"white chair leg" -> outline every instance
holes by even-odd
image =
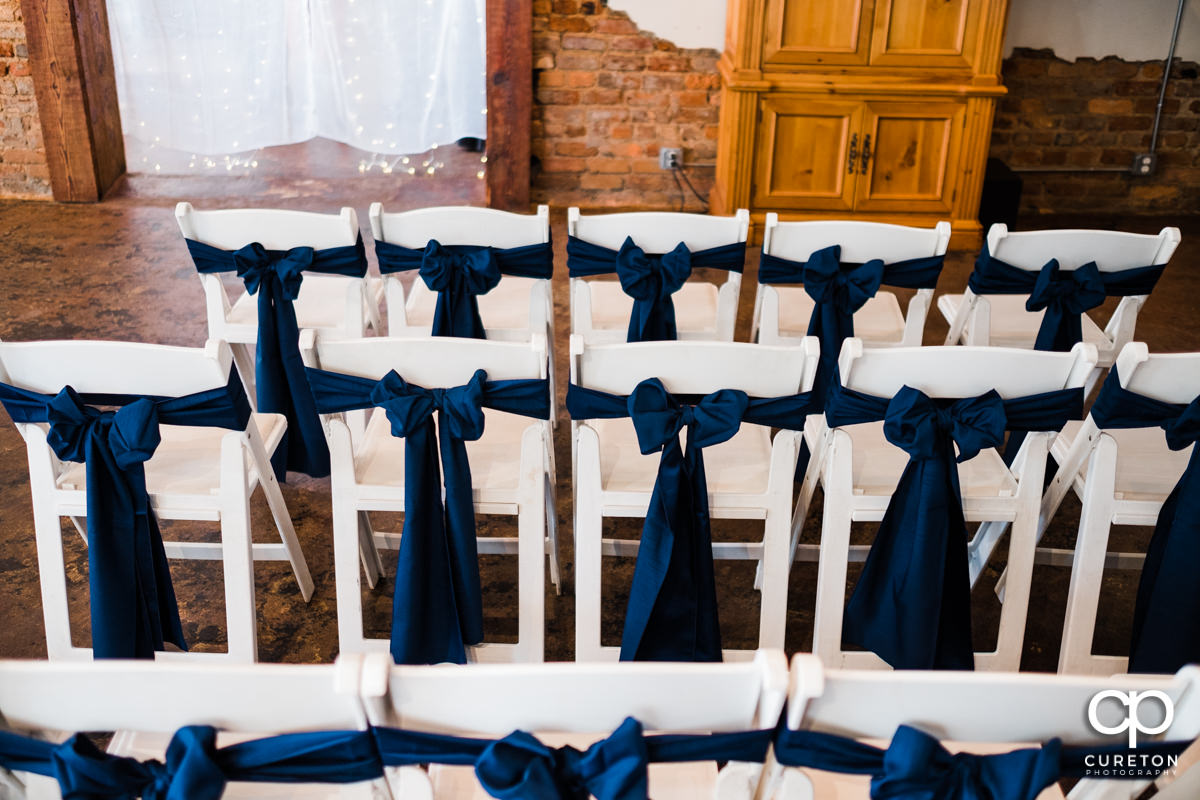
[[[787,548],[789,522],[788,503],[769,511],[764,526],[764,535],[760,567],[762,578],[759,642],[757,647],[784,649],[786,628],[789,564]]]
[[[72,654],[68,598],[60,518],[48,503],[40,510],[35,503],[34,510],[35,534],[42,603],[47,645],[47,657],[52,660],[70,658]]]
[[[813,651],[827,667],[836,668],[841,666],[843,617],[846,598],[845,587],[850,543],[851,523],[850,504],[852,497],[852,442],[847,434],[835,430],[829,440],[824,479],[825,498],[814,616],[814,630]]]
[[[297,581],[302,597],[306,603],[310,601],[314,587],[313,581],[305,558],[294,529],[293,523],[256,426],[252,424],[247,429],[250,456],[259,475],[259,483],[263,490],[275,524]]]
[[[359,567],[362,532],[359,525],[359,511],[355,508],[352,494],[334,489],[332,496],[332,511],[336,599],[339,647],[341,653],[365,652],[362,617],[361,574]]]
[[[249,343],[230,342],[230,346],[233,360],[237,369],[248,398],[251,409],[257,411],[255,355],[255,344]]]
[[[546,487],[541,426],[531,425],[526,430],[522,440],[520,499],[518,511],[518,595],[519,602],[518,621],[518,652],[516,661],[539,662],[544,661],[545,601],[544,575]]]
[[[362,510],[358,512],[358,531],[360,556],[368,586],[374,590],[380,578],[386,576],[386,569],[376,543],[373,528],[367,511]]]
[[[1046,452],[1052,433],[1030,433],[1025,443],[1025,458],[1021,470],[1017,517],[1012,523],[1007,565],[1008,577],[1006,595],[1002,605],[996,651],[994,655],[984,659],[981,665],[990,670],[1019,671],[1032,581],[1032,577],[1037,540],[1038,510],[1044,475]]]
[[[220,513],[223,575],[224,575],[229,659],[234,662],[251,663],[257,660],[256,615],[249,499],[244,468],[244,451],[250,447],[246,433],[227,434],[222,440],[221,455],[221,489],[224,499]]]
[[[584,424],[578,427],[578,441],[575,507],[575,583],[576,605],[576,661],[595,661],[601,659],[601,596],[602,520],[600,504],[599,444],[595,431]]]
[[[549,561],[549,568],[550,578],[556,595],[561,595],[561,576],[558,541],[556,489],[553,481],[546,477],[545,482],[546,487],[544,492],[545,504],[544,518],[546,522],[546,537],[545,548]]]
[[[1117,448],[1115,440],[1102,434],[1097,442],[1088,466],[1087,479],[1082,500],[1082,510],[1074,553],[1058,670],[1065,674],[1088,674],[1096,671],[1096,661],[1091,654],[1100,592],[1112,518],[1113,489],[1115,482]]]

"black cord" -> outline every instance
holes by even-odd
[[[686,202],[686,195],[678,175],[678,167],[672,167],[671,172],[679,192],[679,204],[678,211],[683,212]]]
[[[680,166],[676,166],[673,170],[681,177],[693,194],[703,205],[703,210],[707,213],[709,209],[709,205],[707,199],[698,192],[686,174]]]

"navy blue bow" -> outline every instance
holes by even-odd
[[[744,243],[732,243],[692,253],[682,241],[670,252],[660,255],[647,254],[627,236],[618,252],[571,236],[567,246],[569,275],[574,278],[616,273],[624,292],[635,299],[627,334],[627,342],[673,340],[677,338],[675,311],[671,295],[680,289],[695,268],[715,268],[739,272],[743,269],[745,250]]]
[[[486,372],[478,369],[466,385],[444,389],[429,389],[407,382],[393,370],[378,381],[310,368],[307,376],[321,414],[374,407],[384,408],[393,435],[405,439],[405,515],[394,592],[391,652],[397,663],[466,663],[466,645],[478,644],[483,638],[483,618],[471,473],[465,442],[479,439],[484,431],[484,407],[544,419],[549,417],[548,383],[544,380],[487,381]],[[436,437],[433,412],[439,412]]]
[[[248,292],[257,297],[258,337],[256,351],[256,382],[259,412],[285,414],[288,422],[286,437],[273,458],[278,478],[283,481],[285,468],[317,477],[329,475],[329,452],[305,377],[298,345],[299,332],[293,302],[298,296],[304,271],[363,278],[368,268],[361,236],[354,245],[315,250],[309,247],[297,247],[286,251],[268,250],[256,241],[235,251],[227,251],[190,239],[185,241],[200,274],[234,271],[243,280]]]
[[[1057,259],[1051,259],[1037,272],[1024,270],[992,257],[985,242],[968,282],[969,287],[976,295],[997,294],[1030,294],[1026,307],[1031,311],[1046,309],[1036,338],[1035,349],[1067,352],[1082,339],[1081,313],[1100,304],[1107,297],[1149,294],[1163,272],[1164,265],[1138,267],[1112,272],[1101,272],[1093,261],[1070,272],[1061,272]]]
[[[1057,259],[1052,259],[1040,270],[1025,308],[1032,312],[1045,309],[1045,314],[1033,349],[1066,352],[1070,351],[1074,344],[1082,340],[1081,314],[1104,303],[1106,291],[1096,262],[1089,262],[1072,271],[1061,271]]]
[[[681,288],[691,274],[691,253],[682,241],[672,251],[659,256],[650,256],[634,243],[631,237],[626,237],[616,257],[616,273],[624,292],[635,300],[627,335],[627,342],[677,340],[675,310],[671,296]]]
[[[847,738],[820,732],[779,729],[774,742],[774,753],[780,764],[843,773],[872,775],[870,797],[874,800],[1032,800],[1060,777],[1062,748],[1059,739],[1053,739],[1038,747],[988,755],[948,752],[936,738],[906,724],[897,728],[888,749],[884,750]]]
[[[49,423],[47,442],[61,460],[86,464],[89,578],[93,651],[96,658],[150,658],[168,642],[186,649],[163,544],[146,489],[144,463],[151,458],[159,443],[159,424],[212,426],[243,429],[249,420],[249,406],[234,371],[227,386],[178,398],[157,398],[117,395],[82,395],[69,386],[54,395],[45,395],[0,383],[0,400],[16,423]],[[87,403],[120,406],[115,411],[95,409]]]
[[[743,421],[792,429],[802,428],[810,395],[755,400],[738,390],[720,390],[693,404],[683,403],[667,392],[661,381],[653,377],[638,384],[628,399],[570,384],[566,404],[573,419],[631,417],[643,454],[663,450],[642,534],[622,636],[621,660],[719,661],[722,655],[713,569],[707,486],[702,449],[727,440],[736,434]],[[688,433],[685,452],[677,436],[685,427]]]
[[[522,800],[526,798],[560,798],[564,800],[585,800],[593,796],[599,800],[639,800],[648,796],[648,754],[640,723],[628,717],[620,727],[607,738],[592,745],[584,753],[570,746],[551,749],[526,732],[517,731],[489,745],[475,764],[475,771],[482,787],[493,797],[503,800]]]
[[[934,288],[945,260],[943,256],[933,256],[888,263],[876,258],[860,264],[840,262],[841,245],[834,245],[812,252],[807,262],[796,262],[763,252],[760,258],[758,280],[765,285],[803,283],[806,292],[815,302],[807,330],[808,335],[817,336],[820,341],[819,363],[813,386],[814,410],[822,409],[844,340],[854,335],[853,315],[885,284],[907,288]]]
[[[1174,450],[1194,448],[1185,471],[1162,505],[1145,559],[1135,607],[1129,671],[1145,673],[1173,673],[1187,664],[1200,662],[1200,584],[1194,579],[1200,564],[1200,449],[1195,446],[1200,440],[1200,397],[1186,405],[1167,403],[1123,388],[1115,366],[1110,372],[1090,413],[1099,429],[1162,426],[1168,446]]]
[[[477,296],[489,292],[504,275],[540,279],[551,279],[553,270],[553,249],[549,242],[502,249],[483,246],[445,245],[431,239],[423,249],[411,249],[376,239],[375,246],[381,274],[390,274],[418,269],[427,286],[438,294],[432,331],[432,335],[478,338],[486,338],[479,314]]]
[[[289,734],[244,742],[218,750],[215,745],[216,730],[209,726],[186,726],[177,731],[168,745],[165,762],[154,760],[143,761],[104,753],[81,734],[76,734],[61,745],[0,731],[0,766],[56,778],[64,800],[75,800],[141,797],[145,800],[220,800],[227,781],[350,783],[380,777],[384,770],[371,731],[341,731]]]
[[[438,293],[432,332],[436,336],[464,336],[481,339],[486,338],[477,303],[477,296],[491,291],[499,282],[502,276],[498,262],[490,248],[456,249],[444,248],[437,240],[430,240],[425,248],[419,273],[430,290]]]
[[[880,525],[862,573],[847,606],[843,631],[846,640],[868,648],[896,668],[973,669],[966,531],[956,462],[969,460],[984,448],[1000,446],[1006,429],[1027,430],[1057,429],[1082,408],[1082,390],[1074,389],[1003,401],[993,390],[978,397],[958,400],[935,400],[906,385],[892,399],[878,398],[848,389],[835,379],[827,400],[826,415],[831,427],[885,419],[884,436],[910,456]]]

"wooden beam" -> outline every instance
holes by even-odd
[[[527,212],[530,202],[530,174],[532,95],[532,0],[486,0],[487,102],[486,182],[489,207]]]
[[[65,202],[97,202],[125,171],[125,158],[105,0],[21,0],[31,67],[54,199]]]

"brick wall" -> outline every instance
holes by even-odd
[[[0,197],[49,197],[51,193],[37,106],[28,58],[24,26],[22,20],[19,0],[0,0]]]
[[[989,155],[1002,159],[1012,168],[1035,167],[1081,168],[1110,167],[1129,168],[1136,153],[1147,151],[1162,74],[1162,62],[1127,62],[1114,57],[1067,62],[1055,57],[1051,50],[1017,49],[1003,64],[1003,80],[1010,93],[998,103]],[[1151,178],[1133,177],[1126,173],[1076,172],[1020,173],[1023,182],[1022,213],[1080,212],[1200,214],[1200,69],[1196,62],[1175,61],[1163,111],[1158,144],[1158,169]]]
[[[638,29],[625,13],[609,10],[602,0],[534,0],[534,36],[535,98],[532,128],[532,153],[541,162],[532,193],[538,202],[587,207],[628,207],[675,210],[683,199],[686,210],[700,210],[701,204],[684,185],[682,193],[671,173],[658,168],[659,147],[683,147],[686,174],[705,197],[712,185],[719,113],[719,78],[716,71],[717,51],[709,49],[683,49]]]

